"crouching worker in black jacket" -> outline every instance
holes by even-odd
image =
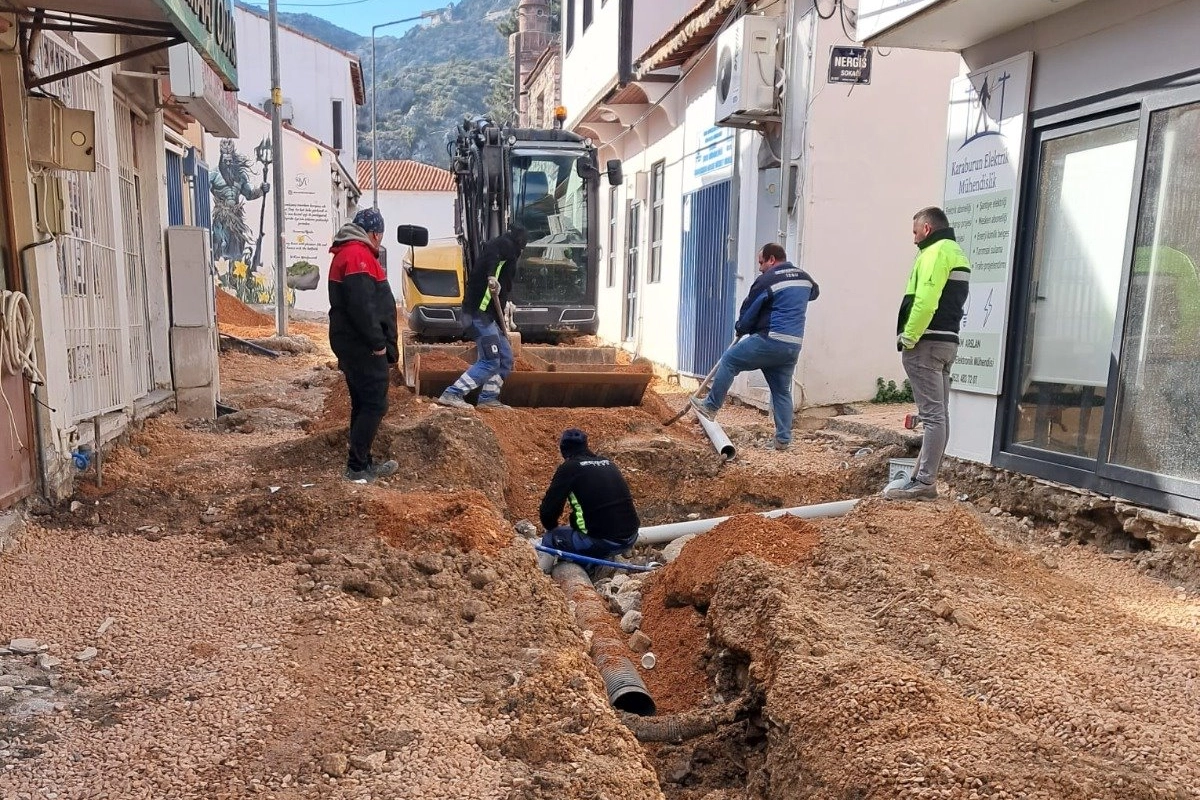
[[[540,505],[540,520],[546,532],[542,539],[543,546],[596,558],[606,558],[631,551],[636,541],[640,523],[629,488],[618,467],[610,460],[597,455],[589,450],[587,436],[582,430],[572,428],[564,431],[560,437],[559,448],[564,460],[555,473]],[[546,573],[553,569],[554,557],[540,553],[539,562]],[[569,525],[559,525],[564,506],[568,509]]]
[[[369,481],[394,474],[399,467],[394,460],[379,462],[372,460],[371,448],[380,424],[388,408],[389,366],[398,362],[398,339],[395,299],[378,255],[384,231],[384,219],[377,209],[363,209],[336,233],[331,250],[333,256],[328,282],[330,304],[329,321],[330,344],[345,377],[351,404],[348,457],[345,478],[352,481]]]

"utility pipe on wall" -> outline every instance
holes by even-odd
[[[666,543],[686,535],[705,533],[731,517],[726,516],[715,518],[697,520],[640,528],[637,544],[641,545]],[[842,516],[850,512],[860,500],[855,499],[842,501],[761,512],[760,515],[769,518],[792,516],[803,519],[809,519]]]

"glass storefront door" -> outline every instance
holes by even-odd
[[[1138,123],[1134,120],[1047,138],[1042,142],[1036,214],[1037,218],[1023,360],[1019,383],[1014,442],[1043,450],[1095,459],[1098,455],[1106,396],[1137,150]]]
[[[1111,462],[1134,470],[1200,482],[1200,274],[1196,271],[1200,253],[1200,103],[1151,112],[1127,300],[1114,425]]]
[[[1105,492],[1152,498],[1168,495],[1200,502],[1200,89],[1180,89],[1135,97],[1119,111],[1035,127],[1036,172],[1026,194],[1031,222],[1024,245],[1024,272],[1009,362],[1006,433],[998,463]]]

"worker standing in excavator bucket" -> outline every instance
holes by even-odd
[[[564,461],[557,469],[540,505],[539,518],[545,531],[542,546],[589,557],[602,559],[629,552],[636,543],[640,522],[629,487],[616,464],[590,450],[586,433],[578,428],[569,428],[560,435],[559,448]],[[555,556],[543,553],[538,556],[543,571],[549,572],[553,568]],[[559,524],[565,506],[568,510],[569,524]]]
[[[467,279],[463,305],[463,316],[469,330],[473,327],[477,353],[477,361],[435,401],[441,405],[458,408],[471,408],[464,396],[477,387],[480,391],[476,407],[482,409],[507,409],[498,397],[504,381],[513,369],[514,359],[502,308],[502,299],[509,295],[518,261],[527,241],[526,229],[511,225],[507,232],[487,242]]]

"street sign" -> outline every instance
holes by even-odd
[[[832,46],[829,66],[828,83],[870,84],[871,76],[872,52],[870,48],[854,46]]]

